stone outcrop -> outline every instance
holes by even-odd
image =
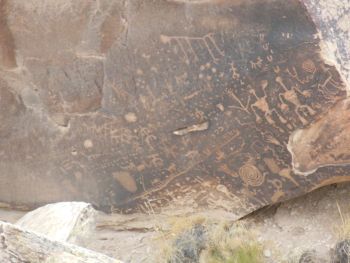
[[[95,220],[96,212],[90,204],[79,202],[64,202],[60,203],[50,204],[39,208],[26,214],[16,222],[16,225],[26,230],[43,235],[48,236],[50,239],[60,241],[74,243],[81,237],[85,237],[85,235],[89,235],[89,231],[95,226]]]
[[[326,149],[328,144],[317,146],[317,156],[295,138],[303,130],[307,135],[301,139],[314,141],[309,135],[316,129],[321,143],[332,137],[327,132],[334,123],[325,123],[333,119],[342,122],[342,127],[347,127],[346,118],[333,118],[331,114],[337,114],[338,106],[347,98],[346,75],[346,34],[338,35],[335,41],[341,63],[334,60],[332,65],[325,56],[324,41],[332,41],[332,35],[319,34],[319,30],[327,32],[327,26],[331,26],[315,8],[316,1],[251,0],[247,1],[211,0],[169,0],[143,1],[101,0],[97,1],[75,0],[42,1],[0,0],[0,202],[27,209],[58,201],[85,201],[107,211],[153,213],[171,209],[186,209],[190,211],[225,210],[238,217],[266,205],[293,197],[332,182],[348,180],[350,171],[347,160],[348,150],[332,151]],[[337,24],[345,32],[349,32],[345,18]],[[346,131],[340,132],[339,143],[346,137]],[[342,156],[331,156],[335,151]]]

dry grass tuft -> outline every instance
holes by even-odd
[[[208,263],[259,263],[263,262],[263,249],[262,245],[257,242],[254,233],[250,232],[243,224],[237,224],[229,225],[224,222],[215,226],[210,230],[209,237],[208,247],[205,253],[205,258],[203,262]]]
[[[171,229],[169,233],[173,236],[177,236],[185,231],[190,229],[197,225],[201,225],[205,226],[209,223],[207,219],[201,216],[192,216],[188,217],[174,217],[170,219],[169,220],[169,224],[171,227]]]
[[[165,262],[182,262],[183,260],[182,256],[184,247],[196,247],[198,241],[194,230],[198,226],[203,226],[203,227],[207,224],[207,220],[203,217],[199,216],[190,216],[188,217],[173,217],[168,220],[167,225],[169,225],[169,229],[163,229],[159,231],[158,244],[159,249],[158,262],[162,263]]]
[[[250,231],[242,224],[237,223],[233,224],[228,222],[218,222],[210,221],[202,217],[190,217],[188,218],[173,218],[170,223],[171,227],[169,231],[164,232],[160,239],[162,242],[160,245],[161,253],[159,262],[180,263],[180,262],[203,263],[263,263],[263,246],[257,242],[254,234]]]
[[[350,238],[350,218],[349,214],[344,214],[341,209],[338,202],[336,202],[341,221],[341,224],[334,226],[335,232],[339,240],[345,240]]]

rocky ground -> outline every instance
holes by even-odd
[[[350,224],[348,218],[350,214],[350,184],[340,184],[328,186],[301,197],[276,205],[262,209],[240,220],[246,227],[249,233],[253,233],[259,243],[263,244],[263,253],[266,262],[298,262],[304,252],[312,253],[318,260],[309,262],[330,262],[330,256],[334,252],[335,244],[350,232]],[[89,235],[78,241],[78,245],[103,253],[126,262],[161,262],[165,260],[163,251],[173,235],[179,234],[173,231],[172,224],[189,221],[190,215],[139,215],[125,216],[116,214],[108,215],[99,213],[96,220],[96,226]],[[0,220],[14,223],[26,213],[24,212],[2,209],[0,213]],[[209,213],[205,215],[199,215],[202,219],[208,218],[215,219],[215,215]]]
[[[329,254],[336,243],[345,234],[346,226],[343,228],[342,215],[345,219],[349,213],[350,184],[336,185],[326,187],[306,195],[270,208],[264,211],[258,212],[251,216],[248,220],[252,221],[252,228],[256,229],[260,240],[271,244],[272,257],[280,258],[282,260],[294,259],[304,252],[314,250],[318,256],[324,259],[329,259]]]

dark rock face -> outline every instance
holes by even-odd
[[[214,0],[210,1],[106,1],[64,0],[49,2],[13,0],[1,3],[0,34],[0,201],[15,206],[32,207],[53,201],[76,200],[91,202],[101,209],[126,212],[154,212],[162,208],[223,209],[241,216],[262,206],[302,194],[333,180],[349,180],[348,166],[322,166],[307,177],[297,174],[292,166],[292,156],[287,147],[290,136],[295,130],[307,127],[327,113],[339,100],[346,99],[346,90],[336,69],[325,63],[320,54],[320,40],[315,27],[303,5],[298,1],[253,0],[249,1]]]

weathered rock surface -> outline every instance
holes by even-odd
[[[108,211],[153,213],[165,209],[187,209],[198,211],[210,209],[225,210],[241,216],[262,206],[299,195],[330,182],[348,180],[350,171],[346,160],[340,166],[333,162],[322,163],[318,158],[309,177],[302,176],[293,166],[292,155],[287,146],[291,135],[316,123],[340,101],[346,98],[346,88],[337,69],[322,58],[321,43],[317,29],[306,8],[300,1],[265,0],[237,1],[222,0],[200,1],[169,1],[73,0],[44,1],[0,0],[0,7],[0,170],[0,201],[11,205],[30,208],[51,202],[71,200],[86,201]]]
[[[0,262],[14,262],[25,263],[25,262],[60,263],[122,263],[121,262],[106,256],[77,246],[62,242],[51,240],[47,238],[22,229],[9,223],[0,222]]]
[[[63,202],[61,203],[49,204],[28,213],[16,222],[16,225],[26,230],[46,236],[53,240],[68,242],[73,243],[82,236],[89,235],[89,231],[94,227],[96,212],[90,204],[81,202]]]
[[[350,83],[350,4],[349,0],[329,1],[331,0],[301,0],[307,8],[319,31],[322,34],[324,47],[326,52],[323,54],[335,64],[349,85]]]
[[[350,98],[339,102],[332,108],[321,118],[305,129],[298,130],[290,137],[289,146],[291,153],[293,153],[293,166],[296,172],[303,174],[307,174],[314,173],[318,168],[327,166],[346,165],[350,163],[350,139],[349,135],[350,125]],[[337,182],[348,181],[350,177],[343,175],[331,177],[329,181]]]

